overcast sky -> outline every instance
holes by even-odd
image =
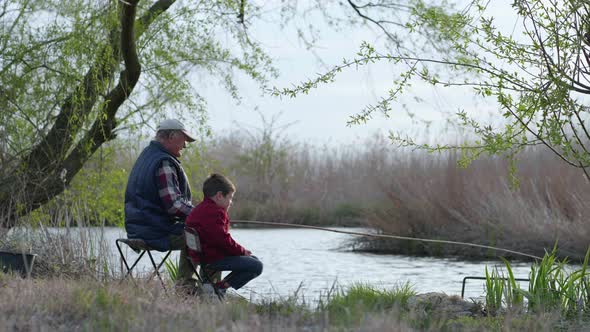
[[[371,136],[376,132],[387,133],[388,130],[403,131],[413,135],[426,136],[425,124],[412,122],[401,107],[397,108],[388,120],[379,115],[367,124],[349,127],[345,124],[350,116],[362,110],[366,105],[377,101],[380,96],[384,96],[399,72],[392,65],[382,62],[358,69],[350,69],[340,74],[334,83],[323,85],[307,94],[294,98],[279,98],[268,95],[262,96],[257,86],[247,79],[238,80],[238,84],[243,100],[239,106],[218,86],[207,84],[199,84],[201,93],[207,97],[210,121],[210,125],[216,134],[240,126],[247,128],[262,128],[262,120],[255,110],[259,110],[268,119],[279,115],[278,124],[294,123],[285,134],[294,139],[322,144],[348,143]],[[270,84],[279,87],[288,87],[314,77],[317,73],[324,72],[328,69],[318,62],[316,56],[320,56],[327,65],[342,64],[342,58],[352,59],[362,42],[379,43],[380,34],[374,29],[357,27],[337,32],[323,26],[320,19],[315,24],[323,33],[313,55],[298,39],[293,30],[280,30],[274,25],[263,23],[250,27],[250,34],[263,45],[274,59],[281,76]],[[430,85],[415,83],[408,97],[402,99],[399,104],[405,104],[417,117],[432,121],[430,136],[440,137],[441,128],[445,128],[445,119],[454,114],[460,109],[465,109],[487,121],[495,108],[495,104],[475,98],[468,89],[450,88],[434,88]],[[496,21],[511,31],[518,21],[509,7],[509,1],[500,1],[492,11],[496,16]],[[412,94],[418,95],[425,100],[419,104],[414,101]]]

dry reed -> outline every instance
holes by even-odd
[[[157,283],[137,283],[99,282],[93,279],[80,279],[56,278],[37,280],[16,278],[0,273],[0,298],[11,301],[0,301],[0,330],[5,331],[199,331],[405,331],[431,330],[478,331],[515,330],[524,331],[549,331],[562,324],[572,324],[567,327],[582,328],[584,322],[559,322],[559,315],[549,314],[530,316],[511,316],[491,318],[448,319],[433,312],[404,312],[397,308],[376,309],[361,302],[351,302],[350,310],[361,310],[360,320],[343,324],[344,317],[340,315],[332,316],[328,310],[312,309],[291,303],[274,303],[254,304],[238,299],[231,299],[224,303],[207,301],[194,297],[179,296],[172,293],[165,294]]]
[[[237,199],[231,215],[235,219],[255,220],[330,225],[366,225],[384,233],[413,237],[441,239],[476,243],[521,251],[540,256],[558,241],[559,255],[581,260],[587,250],[590,227],[585,219],[590,213],[590,184],[579,170],[567,165],[547,151],[539,148],[530,148],[520,153],[516,176],[520,183],[516,188],[511,185],[508,162],[502,157],[484,157],[475,161],[467,168],[458,167],[459,152],[453,151],[431,154],[424,151],[408,151],[390,146],[385,138],[378,136],[361,143],[337,147],[320,147],[294,143],[286,139],[275,139],[274,143],[261,144],[250,135],[235,132],[210,144],[205,157],[218,160],[218,169],[226,170],[238,185]],[[354,247],[359,250],[428,255],[454,255],[465,257],[497,256],[501,253],[455,246],[429,245],[417,242],[387,240],[361,239]]]

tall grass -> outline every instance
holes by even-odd
[[[249,303],[239,298],[230,298],[227,303],[209,302],[197,297],[188,297],[169,292],[165,293],[158,282],[140,278],[134,282],[120,282],[117,275],[99,278],[89,270],[78,270],[79,273],[58,273],[38,275],[38,279],[23,279],[0,273],[0,298],[12,300],[0,302],[0,330],[123,330],[127,331],[154,330],[166,331],[215,330],[259,331],[278,330],[340,331],[345,330],[427,330],[480,331],[510,329],[537,331],[557,326],[560,317],[577,319],[566,323],[578,328],[586,323],[590,296],[586,272],[590,253],[589,249],[583,267],[569,276],[558,272],[565,267],[550,255],[531,271],[531,279],[538,280],[528,291],[520,290],[512,279],[513,288],[525,296],[529,303],[528,309],[532,317],[505,316],[500,319],[482,320],[471,318],[455,318],[436,311],[409,308],[410,298],[416,294],[408,284],[389,290],[382,290],[360,283],[346,289],[328,292],[315,307],[299,302],[297,294],[283,299]],[[81,250],[79,246],[92,247],[65,237],[67,241],[58,243],[67,245],[70,251],[92,256],[92,252]],[[556,286],[564,295],[557,302],[544,291]],[[63,252],[49,251],[44,258],[53,262],[58,261]],[[32,238],[20,238],[19,244],[27,244]],[[540,271],[549,271],[550,277],[541,277]],[[87,264],[86,268],[100,268],[95,264]],[[560,315],[554,317],[555,310],[559,310]],[[73,257],[68,255],[66,262]],[[81,241],[92,241],[87,238]]]
[[[502,306],[502,299],[504,291],[504,287],[503,276],[494,269],[490,274],[486,266],[485,271],[485,276],[486,280],[485,284],[486,294],[486,309],[489,314],[493,316],[497,315],[500,310]]]
[[[370,285],[358,283],[346,289],[339,289],[336,293],[321,299],[318,305],[319,309],[329,314],[334,323],[344,325],[349,325],[352,323],[359,323],[366,318],[366,314],[371,312],[392,310],[397,309],[407,309],[407,304],[410,297],[416,295],[416,293],[409,283],[404,284],[390,290],[378,289]]]
[[[74,280],[65,278],[52,278],[37,280],[17,278],[0,273],[0,298],[11,301],[0,301],[0,330],[33,331],[253,331],[495,331],[503,330],[518,331],[551,331],[557,328],[583,330],[586,326],[584,321],[561,321],[559,315],[540,313],[523,316],[507,316],[486,318],[453,318],[431,312],[414,312],[398,305],[407,295],[405,291],[395,291],[377,290],[361,286],[344,291],[321,306],[313,308],[296,303],[293,299],[255,303],[250,303],[239,298],[229,297],[226,302],[206,301],[198,297],[179,296],[172,293],[163,293],[159,283],[139,280],[135,283],[101,282],[91,279]]]
[[[546,253],[542,260],[534,263],[529,274],[530,283],[527,289],[521,289],[514,277],[509,262],[505,260],[505,266],[509,275],[505,278],[496,268],[490,273],[486,270],[486,309],[491,315],[496,315],[503,305],[506,309],[522,308],[526,302],[526,310],[530,313],[543,313],[559,311],[562,317],[571,318],[590,318],[590,288],[588,266],[590,255],[590,248],[587,252],[582,266],[575,270],[567,264],[567,260],[560,260],[556,258],[556,248],[551,252]]]
[[[522,312],[524,303],[524,298],[523,294],[520,290],[519,284],[516,281],[510,263],[506,259],[502,257],[508,274],[506,281],[504,284],[504,291],[503,293],[505,301],[506,308],[509,312],[514,313],[518,313]]]
[[[108,243],[103,229],[88,228],[89,224],[85,214],[65,206],[56,217],[65,227],[60,228],[52,227],[41,222],[13,228],[0,238],[0,251],[4,251],[37,254],[32,271],[32,276],[36,278],[66,277],[70,278],[91,277],[100,280],[109,280],[116,276],[121,275],[122,266],[115,270],[119,258],[114,256],[112,249],[113,243]]]

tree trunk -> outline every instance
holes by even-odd
[[[0,228],[9,229],[16,224],[17,219],[42,205],[61,193],[97,149],[104,143],[113,139],[116,126],[116,113],[132,92],[141,74],[141,68],[136,50],[135,41],[157,17],[171,6],[176,0],[160,0],[155,2],[144,15],[136,20],[136,12],[138,0],[119,1],[120,19],[120,33],[118,26],[110,32],[109,46],[104,46],[97,54],[97,59],[106,54],[118,61],[98,61],[90,68],[82,81],[65,100],[51,130],[44,137],[21,161],[10,178],[2,180],[0,184]],[[103,82],[113,79],[116,74],[116,69],[122,58],[124,65],[124,71],[120,72],[118,84],[110,91],[102,90]],[[100,95],[104,95],[104,101],[100,103],[97,116],[93,119],[89,131],[83,129],[96,105]]]

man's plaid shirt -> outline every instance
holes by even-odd
[[[173,216],[177,216],[184,220],[192,210],[193,206],[189,198],[183,196],[179,188],[178,174],[176,173],[175,169],[168,160],[163,160],[157,172],[158,178],[158,188],[160,197],[168,214]]]

